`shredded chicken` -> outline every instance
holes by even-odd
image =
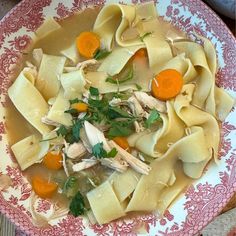
[[[72,167],[72,168],[74,172],[78,172],[82,170],[87,169],[99,163],[99,161],[98,160],[90,159],[83,159],[83,161],[75,164]]]
[[[140,160],[136,158],[128,152],[127,151],[123,149],[113,141],[111,141],[113,140],[109,141],[109,145],[113,148],[113,147],[117,149],[118,152],[121,156],[133,169],[142,174],[148,175],[148,174],[151,169],[151,167],[144,163]]]
[[[63,161],[62,162],[65,173],[67,177],[69,177],[69,173],[66,163],[66,157],[64,153],[65,152],[62,153]]]
[[[79,143],[74,143],[68,146],[69,147],[65,149],[65,151],[67,156],[72,159],[79,158],[83,157],[87,152],[87,150],[83,144],[82,142],[77,142]]]
[[[125,102],[121,102],[123,101],[119,98],[112,98],[112,99],[109,103],[110,106],[114,106],[121,105]]]
[[[139,123],[137,122],[139,121],[134,121],[135,132],[138,133],[143,131],[144,129],[144,127]]]
[[[134,115],[136,116],[143,117],[145,113],[144,109],[142,107],[139,102],[136,98],[135,96],[131,96],[127,101],[130,108],[133,114]]]
[[[60,123],[53,121],[47,118],[47,116],[45,116],[41,118],[42,123],[49,125],[56,126],[56,127],[60,126]]]
[[[100,160],[101,164],[115,170],[119,172],[125,172],[123,171],[127,170],[128,164],[123,160],[119,158],[104,158]]]
[[[82,70],[89,66],[90,65],[94,65],[98,63],[98,61],[94,59],[89,59],[91,60],[88,60],[81,62],[77,64],[77,68]]]
[[[155,98],[151,96],[144,92],[140,91],[136,91],[135,93],[134,91],[135,96],[139,102],[143,107],[147,107],[151,109],[155,109],[160,112],[166,112],[166,103]]]
[[[87,112],[82,112],[78,115],[78,119],[82,119],[86,116]]]
[[[97,144],[97,143],[103,143],[103,147],[108,153],[111,150],[103,133],[97,128],[93,125],[87,121],[85,121],[84,124],[85,131],[89,142],[91,146],[93,146]]]

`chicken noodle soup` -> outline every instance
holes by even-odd
[[[210,41],[196,34],[202,45],[192,41],[172,26],[159,18],[155,6],[151,1],[145,4],[135,5],[109,4],[101,8],[89,9],[58,22],[48,18],[35,34],[35,41],[25,61],[24,67],[8,91],[9,96],[13,105],[8,110],[7,120],[11,148],[22,171],[27,175],[35,194],[33,198],[48,198],[52,203],[59,204],[63,210],[54,213],[60,215],[68,212],[74,216],[87,215],[92,223],[104,224],[134,212],[156,211],[162,214],[173,202],[176,198],[193,180],[201,177],[204,169],[209,161],[218,162],[217,158],[220,138],[220,128],[219,123],[225,119],[234,104],[234,99],[215,84],[215,75],[217,71],[217,59],[215,49]],[[39,224],[36,217],[33,213],[34,223],[42,225],[42,218]]]

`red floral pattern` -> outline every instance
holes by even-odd
[[[36,210],[38,213],[47,213],[47,211],[51,208],[51,204],[50,201],[44,199],[40,199],[38,204]]]
[[[232,139],[232,134],[236,129],[235,123],[230,120],[224,123],[222,129],[222,146],[220,152],[220,156],[224,157],[221,162],[225,167],[222,171],[218,171],[218,176],[214,176],[215,183],[203,182],[190,186],[185,194],[185,199],[181,210],[186,216],[182,221],[171,211],[166,211],[162,219],[159,219],[155,214],[141,215],[130,219],[126,218],[102,226],[96,225],[86,225],[82,218],[75,218],[69,215],[65,218],[61,220],[55,225],[44,228],[39,228],[34,226],[31,221],[31,215],[24,205],[29,199],[31,192],[31,188],[18,168],[10,165],[6,167],[5,171],[12,179],[12,189],[17,194],[6,195],[0,192],[0,211],[7,215],[18,226],[30,235],[49,235],[53,236],[58,235],[118,235],[136,235],[137,229],[142,226],[150,234],[171,236],[186,235],[194,235],[206,225],[220,211],[230,198],[236,189],[236,154],[235,143]],[[20,62],[21,56],[21,52],[25,50],[31,39],[22,29],[32,32],[37,29],[44,19],[45,15],[44,11],[49,5],[54,18],[61,19],[70,15],[77,11],[92,5],[103,5],[106,0],[72,0],[68,1],[54,0],[51,6],[52,0],[24,0],[0,22],[0,88],[1,102],[2,106],[6,106],[8,99],[6,95],[9,84],[9,78],[14,72],[14,68],[15,64]],[[174,0],[158,1],[155,3],[167,6],[163,8],[167,12],[162,12],[166,19],[170,21],[179,28],[185,31],[190,35],[195,32],[202,34],[210,39],[214,39],[215,45],[221,58],[220,68],[217,75],[217,83],[222,87],[236,91],[236,43],[234,38],[217,16],[210,11],[201,1],[197,0],[183,1],[185,0]],[[0,144],[3,144],[7,155],[10,156],[9,146],[4,143],[2,137],[5,137],[4,121],[0,121]],[[36,211],[44,213],[51,207],[45,200],[40,200]],[[134,3],[145,2],[147,0],[130,0]],[[230,112],[235,114],[235,109]],[[194,14],[195,18],[189,16]],[[208,175],[210,171],[205,174]]]

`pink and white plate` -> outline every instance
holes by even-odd
[[[9,175],[12,181],[12,186],[6,190],[0,192],[0,211],[4,214],[22,230],[27,234],[40,236],[77,235],[101,235],[105,236],[112,235],[137,235],[136,230],[141,224],[146,230],[148,235],[182,236],[196,234],[216,216],[227,203],[236,190],[236,109],[232,110],[222,126],[222,140],[219,156],[221,160],[219,165],[212,164],[201,179],[195,182],[165,214],[163,218],[159,220],[155,214],[142,215],[129,219],[124,219],[104,225],[90,225],[86,219],[69,216],[62,218],[49,227],[40,228],[32,225],[31,214],[28,210],[31,188],[12,157],[7,139],[5,124],[4,110],[8,103],[7,90],[13,70],[15,64],[20,63],[22,51],[30,44],[32,32],[38,28],[47,16],[52,16],[56,19],[60,19],[72,14],[77,11],[92,6],[105,4],[106,0],[23,0],[0,21],[0,140],[0,176],[4,174]],[[219,70],[217,76],[217,84],[225,89],[236,98],[236,40],[222,21],[201,0],[156,0],[157,8],[160,16],[189,34],[196,32],[210,39],[216,47],[219,64]],[[50,204],[46,200],[38,202],[37,211],[42,214],[50,214]],[[140,0],[132,0],[135,5]],[[121,3],[131,3],[125,0]]]

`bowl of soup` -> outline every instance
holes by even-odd
[[[143,234],[170,233],[192,235],[202,229],[225,205],[234,191],[233,178],[233,150],[235,146],[235,112],[233,108],[235,100],[234,66],[236,41],[223,25],[222,28],[229,38],[225,38],[218,28],[205,20],[210,15],[216,21],[221,21],[200,1],[195,6],[181,1],[135,3],[95,2],[87,3],[51,1],[33,2],[23,1],[2,20],[3,34],[0,63],[2,115],[1,150],[3,158],[0,163],[1,192],[0,198],[3,203],[0,209],[27,233],[39,235],[62,235],[131,234]],[[199,5],[205,10],[195,18]],[[13,19],[14,14],[23,17]]]

